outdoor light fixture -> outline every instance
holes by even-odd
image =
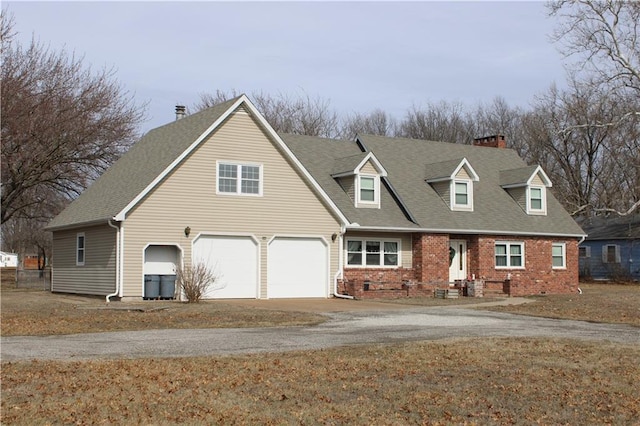
[[[334,241],[336,240],[338,235],[336,234],[338,233],[333,233],[331,236],[332,242],[336,242]]]
[[[191,230],[191,229],[188,225],[184,230],[185,237],[189,237]]]

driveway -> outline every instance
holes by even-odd
[[[73,360],[123,358],[157,358],[211,356],[318,349],[352,345],[460,338],[499,337],[546,337],[609,341],[630,344],[640,344],[640,329],[631,326],[548,319],[485,311],[478,311],[466,306],[440,307],[411,307],[380,303],[359,304],[357,309],[344,310],[345,304],[335,301],[322,310],[330,319],[318,326],[292,327],[224,329],[160,330],[96,333],[55,336],[34,336],[1,337],[1,361],[33,360]],[[300,302],[273,301],[273,309],[301,309]],[[257,303],[247,301],[239,303]]]

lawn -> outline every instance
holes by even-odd
[[[536,338],[483,338],[350,347],[325,350],[224,357],[161,359],[103,360],[76,362],[3,362],[1,374],[2,394],[0,423],[20,425],[59,424],[369,424],[385,425],[416,424],[637,424],[640,417],[640,347],[635,345]],[[195,305],[168,303],[131,304],[131,311],[97,309],[104,306],[104,300],[2,290],[2,335],[22,334],[25,329],[37,334],[90,331],[163,327],[234,326],[314,324],[324,319],[316,313],[243,308],[225,302],[208,302]],[[533,297],[534,303],[496,309],[525,314],[640,325],[640,285],[582,285],[583,295]],[[395,302],[429,306],[457,301],[416,300]]]

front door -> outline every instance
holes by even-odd
[[[449,280],[452,284],[456,280],[463,280],[467,278],[466,255],[467,249],[465,240],[450,240],[449,258],[450,262]]]

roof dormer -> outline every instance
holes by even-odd
[[[466,158],[431,164],[427,165],[426,176],[425,181],[430,184],[452,211],[473,211],[473,182],[479,181],[479,177]]]
[[[500,173],[500,184],[522,208],[529,215],[547,215],[547,188],[552,186],[550,179],[539,165],[535,165],[521,168],[502,171]]]
[[[350,196],[354,202],[355,207],[360,208],[380,208],[380,196],[381,186],[380,182],[381,178],[387,176],[387,172],[372,152],[364,152],[357,155],[337,159],[335,163],[332,175]]]

